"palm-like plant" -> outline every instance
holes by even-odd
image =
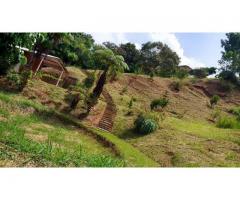
[[[128,65],[124,62],[124,58],[123,57],[119,55],[115,55],[110,49],[102,47],[98,47],[98,48],[94,53],[95,66],[97,66],[103,69],[103,71],[100,76],[94,89],[90,97],[91,97],[89,103],[88,101],[88,106],[87,113],[90,111],[91,107],[95,105],[103,90],[104,86],[107,82],[107,81],[111,81],[116,80],[116,79],[120,74],[124,72],[125,69],[128,69]]]

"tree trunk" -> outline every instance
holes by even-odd
[[[97,101],[99,98],[103,90],[104,86],[106,82],[108,69],[109,68],[105,69],[98,80],[98,81],[87,103],[87,109],[86,113],[84,113],[80,114],[79,118],[82,119],[86,117],[87,117],[90,112],[92,107],[96,105]]]
[[[104,86],[106,82],[107,74],[108,69],[106,69],[101,75],[93,91],[92,95],[97,99],[99,98],[103,90]]]

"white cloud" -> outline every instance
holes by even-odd
[[[207,66],[205,64],[199,61],[194,58],[188,57],[185,55],[184,54],[184,49],[182,48],[180,43],[175,35],[176,34],[170,33],[149,33],[149,37],[151,41],[160,41],[167,44],[172,50],[176,52],[181,59],[181,65],[188,65],[193,68],[203,67]]]
[[[174,33],[146,33],[146,37],[144,38],[143,39],[142,43],[149,41],[160,41],[167,44],[172,50],[176,52],[181,59],[181,65],[188,65],[193,68],[203,67],[207,66],[205,64],[201,62],[194,58],[189,57],[184,54],[184,49],[182,48],[180,43]],[[90,33],[93,37],[96,43],[101,44],[104,42],[109,41],[119,45],[119,44],[123,43],[132,42],[127,39],[127,33],[109,33],[100,32],[96,33]],[[142,48],[140,43],[135,43],[135,44],[138,49]]]
[[[128,40],[126,36],[127,33],[108,33],[102,32],[98,32],[96,33],[90,33],[93,37],[96,43],[98,44],[102,44],[104,42],[109,41],[114,43],[117,44],[117,45],[126,43],[130,42],[132,42]],[[137,43],[133,43],[135,44],[137,49],[140,49],[141,48],[141,44]]]
[[[100,32],[98,33],[91,33],[91,34],[93,37],[96,43],[101,44],[104,42],[108,41],[113,42],[116,44],[126,43],[129,42],[126,38],[124,33],[108,33]]]

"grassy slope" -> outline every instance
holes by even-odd
[[[112,154],[110,149],[104,147],[93,138],[87,135],[84,129],[77,128],[67,123],[66,124],[54,117],[54,112],[48,112],[48,108],[44,107],[34,102],[25,99],[18,95],[11,95],[0,92],[0,117],[0,151],[1,149],[0,158],[0,165],[3,166],[94,166],[123,166],[123,161]]]
[[[135,166],[139,167],[146,166],[158,166],[158,164],[140,152],[131,145],[111,134],[102,130],[84,125],[74,118],[53,110],[59,110],[58,101],[63,105],[66,90],[54,86],[38,80],[32,80],[24,92],[27,97],[35,100],[28,100],[21,95],[0,92],[0,127],[1,131],[0,148],[0,166],[107,166]],[[112,146],[114,148],[106,148],[100,143],[106,143],[107,140],[107,147]],[[44,106],[38,102],[47,102],[52,102]],[[121,157],[114,157],[113,150]],[[7,133],[14,136],[9,138]],[[25,148],[28,144],[32,148]]]
[[[216,127],[216,125],[208,121],[211,117],[213,110],[207,106],[209,98],[200,92],[195,90],[190,87],[191,85],[183,87],[179,93],[173,92],[168,88],[172,80],[171,79],[155,78],[152,82],[148,77],[142,76],[138,76],[136,80],[132,81],[131,75],[123,75],[118,82],[108,84],[107,87],[117,105],[118,111],[114,128],[114,132],[121,138],[126,140],[143,152],[156,161],[162,166],[239,166],[240,160],[239,151],[240,153],[240,131],[231,129],[221,129]],[[150,101],[166,94],[170,100],[170,103],[167,109],[167,116],[160,129],[152,134],[144,136],[139,136],[133,133],[131,129],[133,126],[133,122],[138,113],[149,110]],[[133,116],[127,116],[129,100],[134,96],[137,100],[133,104]],[[234,104],[227,104],[225,100],[221,100],[219,104],[219,109],[225,110]]]

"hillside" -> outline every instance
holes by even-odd
[[[179,92],[173,90],[171,86],[176,80],[156,77],[152,80],[146,76],[124,74],[118,81],[107,84],[106,89],[110,94],[117,107],[117,114],[115,118],[112,132],[122,139],[130,143],[162,166],[168,167],[175,166],[183,167],[190,166],[201,166],[205,167],[212,166],[239,166],[240,156],[240,130],[236,129],[227,129],[217,128],[212,118],[213,114],[217,110],[221,110],[222,114],[232,117],[228,112],[229,109],[240,105],[240,92],[236,89],[229,89],[227,83],[221,83],[217,80],[210,79],[202,80],[197,80],[191,79],[187,80],[183,80],[183,85]],[[163,96],[166,96],[170,101],[165,113],[166,117],[161,124],[160,129],[153,133],[145,136],[137,134],[132,130],[134,121],[139,113],[150,110],[150,104],[152,100]],[[210,108],[209,103],[210,96],[216,94],[222,97],[215,109]],[[129,110],[128,106],[131,98],[136,98],[131,109],[132,115],[127,114]]]
[[[240,91],[223,82],[212,79],[197,80],[192,78],[181,80],[179,91],[173,86],[180,80],[156,77],[152,79],[143,75],[123,74],[118,80],[110,82],[106,85],[97,105],[91,109],[89,116],[82,121],[77,118],[84,108],[84,98],[80,100],[75,110],[69,112],[69,90],[49,84],[38,79],[31,79],[21,93],[4,92],[0,90],[0,166],[26,166],[30,167],[39,166],[82,166],[96,167],[137,166],[188,167],[239,166],[240,160],[240,130],[217,128],[213,115],[218,111],[230,118],[234,117],[229,113],[230,109],[240,105]],[[163,96],[169,99],[169,103],[164,112],[164,118],[161,122],[159,130],[147,135],[137,134],[133,129],[134,120],[142,112],[150,112],[150,104],[152,100]],[[67,68],[82,83],[89,72],[72,67]],[[209,107],[209,99],[214,93],[222,97],[215,108]],[[134,98],[131,109],[128,103]],[[157,111],[160,115],[163,111]]]
[[[69,94],[67,90],[44,82],[37,78],[28,81],[28,84],[21,93],[5,92],[0,89],[0,166],[3,167],[92,167],[110,167],[133,166],[157,166],[158,164],[140,152],[131,145],[109,133],[99,129],[82,124],[75,116],[74,113],[68,114],[61,110],[68,106],[65,96]]]

